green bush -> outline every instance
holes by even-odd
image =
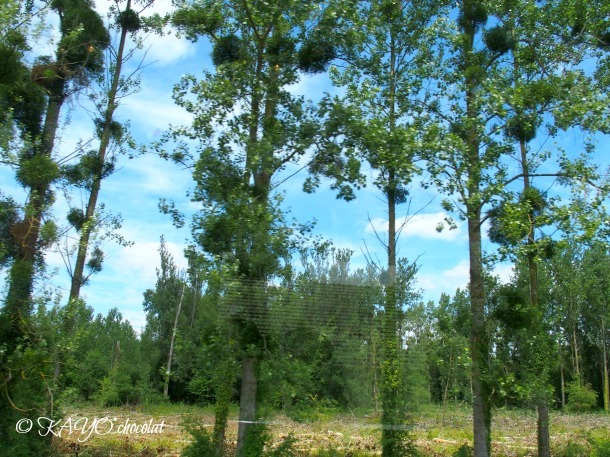
[[[344,457],[347,455],[350,457],[368,457],[372,455],[364,451],[358,451],[350,452],[347,454],[343,453],[332,448],[328,448],[330,449],[316,451],[314,454],[308,454],[312,457]]]
[[[182,457],[214,457],[218,455],[216,447],[211,433],[201,426],[197,427],[187,425],[187,429],[194,439],[194,441],[184,448],[182,452]]]
[[[595,450],[595,457],[610,457],[610,440],[602,440],[598,441],[593,441],[593,446]]]
[[[296,449],[295,451],[294,447],[294,443],[297,441],[293,437],[289,435],[276,447],[265,454],[265,457],[297,457]]]
[[[473,452],[473,448],[466,444],[462,444],[464,445],[460,446],[453,455],[453,457],[471,457],[474,455]]]
[[[566,390],[568,394],[568,398],[567,407],[569,411],[578,412],[585,412],[595,407],[597,400],[597,394],[589,384],[582,384],[577,381],[573,381],[568,384]]]
[[[109,377],[107,376],[102,379],[100,388],[98,392],[94,395],[95,400],[102,406],[117,406],[121,404],[118,387],[114,381]]]
[[[139,380],[133,390],[135,396],[134,401],[140,404],[151,405],[155,405],[168,402],[169,400],[165,398],[161,392],[151,383],[143,380]]]
[[[291,435],[284,439],[279,445],[274,448],[270,447],[271,435],[267,427],[261,424],[256,424],[248,435],[245,444],[245,457],[298,457],[294,448],[295,440]],[[193,422],[186,422],[184,425],[188,431],[194,438],[193,442],[183,449],[182,453],[182,457],[215,457],[219,455],[214,440],[213,434],[203,427]]]
[[[582,445],[572,442],[568,442],[564,447],[559,449],[554,455],[557,457],[591,457],[591,450]]]

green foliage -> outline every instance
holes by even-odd
[[[130,8],[120,12],[118,16],[117,21],[121,29],[127,30],[129,32],[135,32],[139,30],[142,25],[139,16],[137,12]]]
[[[526,242],[532,228],[531,223],[538,229],[549,223],[549,203],[546,194],[534,187],[530,187],[518,195],[518,201],[505,200],[499,203],[488,211],[490,226],[488,232],[491,240],[501,245],[501,251],[519,246]],[[549,238],[540,238],[534,246],[527,247],[535,254],[546,257],[553,252]]]
[[[537,115],[531,115],[527,116],[518,116],[510,118],[507,122],[506,131],[507,131],[507,135],[517,141],[528,143],[536,137],[539,121]]]
[[[262,424],[255,424],[247,435],[245,443],[243,457],[295,457],[298,455],[293,446],[296,440],[290,435],[283,440],[278,446],[271,448],[271,435],[267,427]]]
[[[85,214],[82,209],[78,208],[70,208],[70,209],[67,215],[67,221],[78,231],[80,231],[84,224],[86,220]]]
[[[295,418],[295,411],[307,403],[318,385],[314,376],[315,370],[311,364],[290,355],[288,357],[278,354],[273,357],[261,362],[260,389],[260,395],[267,402],[277,408],[285,409],[291,416]]]
[[[595,453],[594,454],[595,457],[610,457],[610,439],[603,439],[599,440],[594,440],[592,444]]]
[[[314,37],[304,43],[299,50],[297,56],[299,69],[307,73],[319,73],[325,71],[332,60],[336,58],[337,54],[337,51],[333,43],[326,37]]]
[[[472,447],[467,444],[463,444],[454,452],[453,457],[473,457],[474,453]]]
[[[50,220],[44,222],[40,230],[40,241],[43,246],[48,246],[52,244],[57,241],[59,230],[57,226],[54,221]]]
[[[484,3],[474,0],[464,0],[463,6],[460,10],[460,15],[458,21],[462,28],[468,28],[472,27],[476,30],[486,23],[488,18],[488,11],[486,6]]]
[[[60,177],[60,171],[58,166],[52,158],[47,155],[40,154],[28,159],[23,160],[18,169],[16,174],[16,178],[24,187],[47,186]]]
[[[18,249],[14,237],[11,232],[14,226],[19,222],[19,217],[18,206],[12,198],[6,197],[0,192],[0,268],[5,266],[18,254]]]
[[[104,258],[104,253],[99,246],[94,246],[90,253],[90,257],[86,264],[87,267],[90,273],[99,273],[102,269]]]
[[[505,26],[497,26],[485,31],[483,35],[484,41],[489,50],[495,53],[503,54],[514,48],[515,44],[510,32]]]
[[[103,63],[103,50],[109,46],[110,38],[101,18],[86,0],[53,0],[50,6],[60,14],[60,29],[62,36],[58,45],[58,57],[63,71],[67,70],[67,73],[78,71],[83,68],[89,71],[101,71]]]
[[[214,442],[212,434],[203,426],[198,426],[192,422],[187,422],[187,430],[192,436],[194,440],[182,450],[181,457],[220,457]]]
[[[271,37],[271,38],[267,46],[267,53],[269,57],[269,63],[273,66],[279,66],[290,65],[293,58],[296,47],[295,39],[278,34]]]
[[[568,443],[561,447],[556,451],[554,455],[558,457],[591,457],[591,450],[587,447],[583,445],[570,441]]]
[[[247,433],[244,445],[243,457],[263,457],[265,446],[269,443],[271,436],[268,429],[265,425],[256,423],[252,426]]]
[[[294,447],[294,444],[298,441],[290,435],[283,439],[281,443],[266,453],[264,457],[296,457],[299,455],[297,451]]]
[[[94,121],[97,136],[101,139],[103,133],[105,129],[107,129],[111,139],[118,143],[120,143],[125,133],[125,127],[119,122],[112,119],[106,127],[106,120],[97,117]]]
[[[54,401],[55,390],[52,384],[53,369],[50,349],[53,345],[52,328],[45,314],[45,303],[41,303],[40,312],[28,318],[29,339],[23,335],[19,336],[17,341],[6,341],[2,326],[6,316],[3,311],[0,318],[0,380],[2,387],[0,394],[0,455],[24,457],[53,455],[50,436],[41,436],[33,430],[29,433],[17,433],[16,426],[19,420],[28,419],[35,424],[38,417],[60,418],[60,414]],[[16,344],[9,351],[8,343]]]
[[[104,179],[115,171],[116,157],[112,156],[107,158],[102,162],[97,151],[91,150],[81,156],[76,163],[62,166],[61,169],[62,176],[68,184],[90,190],[93,184],[96,179]]]
[[[108,376],[104,377],[101,381],[100,387],[95,399],[101,406],[117,406],[123,403],[121,400],[119,392],[119,387],[116,381],[116,373],[115,371],[114,376]]]
[[[109,406],[151,401],[159,398],[149,384],[150,362],[144,359],[144,351],[132,327],[115,308],[110,310],[106,316],[98,315],[93,319],[92,310],[78,300],[72,310],[61,309],[63,328],[72,329],[62,340],[64,365],[60,381],[63,389],[72,389],[72,396],[82,401],[94,400],[101,405]]]
[[[422,409],[431,402],[430,382],[429,378],[426,342],[420,342],[412,344],[408,351],[405,363],[405,371],[403,375],[408,411],[413,414]]]
[[[249,434],[245,446],[244,457],[296,457],[297,454],[293,444],[297,441],[291,436],[284,438],[282,442],[273,448],[270,445],[271,439],[271,435],[266,427],[257,423]],[[205,427],[198,425],[192,421],[188,421],[186,424],[187,431],[193,436],[194,441],[184,448],[181,455],[183,457],[212,457],[219,456],[218,449],[214,441],[213,436]]]
[[[567,384],[566,391],[568,395],[567,407],[570,411],[577,412],[585,412],[594,408],[597,403],[597,394],[589,384],[584,384],[576,380]]]
[[[214,45],[212,53],[212,61],[215,66],[219,66],[236,62],[242,59],[242,43],[240,38],[234,34],[230,34],[225,36],[220,37]]]
[[[223,14],[217,2],[208,0],[204,2],[199,2],[190,6],[177,9],[172,15],[171,22],[186,34],[187,38],[192,41],[196,41],[200,35],[215,35],[223,24]]]

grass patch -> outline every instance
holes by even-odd
[[[84,443],[78,443],[78,436],[64,434],[54,442],[61,456],[75,455],[100,457],[119,456],[176,456],[194,440],[185,427],[186,422],[199,424],[203,429],[211,432],[214,421],[214,408],[180,404],[161,403],[147,405],[104,408],[90,404],[81,404],[65,409],[64,417],[115,418],[121,423],[128,419],[132,423],[144,424],[152,419],[156,422],[164,421],[165,427],[162,434],[94,435]],[[293,411],[285,413],[269,412],[266,419],[271,437],[268,449],[273,450],[289,437],[294,439],[295,456],[304,457],[336,457],[340,456],[365,457],[380,455],[381,426],[379,414],[372,411],[345,411],[331,406],[309,410],[303,409],[300,416],[295,416]],[[439,406],[430,404],[413,418],[412,435],[421,454],[432,457],[451,457],[467,453],[466,448],[472,445],[472,426],[471,409],[464,405]],[[553,456],[572,457],[583,455],[590,457],[610,457],[610,415],[602,413],[572,414],[551,412],[551,443]],[[492,452],[493,456],[530,457],[536,455],[536,412],[531,410],[500,409],[493,412],[492,435]],[[228,449],[235,450],[238,410],[237,405],[232,405],[226,443]]]

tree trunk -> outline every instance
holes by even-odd
[[[174,352],[174,346],[177,330],[183,297],[184,297],[185,284],[183,284],[181,295],[178,305],[177,309],[171,338],[166,371],[165,375],[163,396],[167,399],[169,396],[169,385],[171,373],[171,368]]]
[[[389,221],[388,238],[388,282],[386,286],[383,337],[382,400],[382,457],[389,457],[398,456],[405,437],[402,428],[404,418],[402,412],[402,379],[399,361],[400,357],[400,351],[398,333],[398,307],[396,297],[396,272],[395,239],[396,235],[395,224],[395,183],[393,170],[389,170],[389,175],[387,191]]]
[[[41,254],[40,233],[43,215],[49,198],[50,182],[42,181],[30,187],[29,200],[23,220],[12,228],[11,232],[18,245],[18,253],[11,267],[9,275],[9,286],[5,301],[5,310],[10,320],[6,338],[10,352],[16,347],[17,339],[22,336],[29,336],[28,319],[31,313],[31,296],[34,282],[36,258]],[[34,156],[52,156],[55,138],[58,127],[61,108],[65,100],[63,80],[55,86],[48,100],[44,126],[40,145],[34,146]]]
[[[574,354],[574,366],[578,384],[581,385],[581,380],[578,349],[575,318],[573,318],[572,327],[573,352]]]
[[[548,410],[548,406],[544,387],[548,381],[546,360],[542,356],[542,367],[535,366],[539,380],[538,386],[543,391],[534,393],[538,398],[537,410],[538,414],[537,423],[537,431],[538,453],[538,457],[550,457],[549,415]],[[529,228],[528,226],[527,244],[529,248],[527,256],[529,279],[530,305],[536,309],[540,307],[539,296],[538,266],[535,257],[534,249],[536,241],[535,234],[536,222],[533,208],[529,208],[528,212]],[[527,157],[527,145],[525,141],[521,139],[520,144],[524,196],[531,187],[529,173],[529,167]],[[543,332],[543,327],[544,323],[542,321],[544,313],[539,312],[538,316],[540,316],[534,324],[536,333]],[[541,335],[542,344],[545,345],[545,336]]]
[[[71,287],[69,297],[69,303],[79,297],[81,288],[84,282],[83,278],[85,262],[89,245],[90,237],[93,227],[93,220],[101,187],[101,183],[103,176],[103,165],[105,164],[107,149],[110,143],[111,135],[111,130],[114,114],[117,107],[116,99],[122,70],[124,50],[127,36],[127,31],[124,27],[121,31],[119,46],[116,56],[114,72],[112,76],[111,86],[108,95],[108,99],[98,153],[99,169],[94,172],[92,185],[85,214],[84,223],[81,230],[76,261],[71,280]],[[131,10],[131,0],[128,0],[124,11]]]
[[[550,457],[550,443],[549,420],[549,413],[547,401],[543,399],[539,403],[537,409],[538,414],[537,431],[538,453],[539,457],[545,456]]]
[[[603,407],[606,412],[610,412],[610,382],[608,370],[608,359],[606,339],[605,321],[602,317],[602,343],[603,371],[602,375],[603,389]]]
[[[221,362],[220,370],[214,376],[214,386],[216,394],[214,433],[214,439],[216,447],[217,456],[222,457],[224,454],[224,444],[227,426],[234,381],[234,374],[231,368],[231,361],[227,359]]]
[[[257,399],[257,377],[256,375],[257,361],[256,357],[250,356],[243,361],[243,369],[241,383],[241,387],[239,409],[239,420],[237,440],[237,448],[236,453],[237,457],[245,457],[246,453],[246,444],[255,424],[256,419]]]
[[[402,371],[400,364],[402,347],[399,329],[399,306],[397,302],[396,285],[396,220],[397,188],[399,184],[394,166],[390,164],[387,168],[387,182],[385,192],[387,198],[388,218],[388,237],[387,244],[388,264],[388,277],[386,286],[383,345],[382,392],[382,457],[392,457],[401,455],[408,440],[407,434],[403,429],[405,418],[405,412],[402,404],[404,391]],[[394,139],[396,127],[396,69],[398,55],[394,28],[390,27],[389,77],[388,110],[388,133],[390,153],[396,154]]]
[[[468,225],[469,258],[470,270],[471,331],[470,338],[471,366],[471,380],[473,399],[473,415],[474,457],[490,457],[491,413],[488,384],[485,380],[488,372],[489,346],[486,328],[483,265],[481,233],[481,213],[482,209],[481,192],[480,134],[478,130],[480,111],[477,94],[481,83],[473,71],[464,71],[465,108],[465,156],[467,171],[467,180],[465,197]],[[460,23],[464,38],[461,45],[461,55],[466,69],[477,68],[484,72],[487,70],[475,56],[474,47],[476,28],[473,22],[467,20]],[[461,6],[462,13],[476,4],[475,0],[465,0]]]
[[[566,404],[565,385],[564,366],[563,362],[563,358],[561,358],[560,363],[560,367],[561,387],[561,395],[562,409],[565,408]]]
[[[468,220],[470,260],[470,293],[472,320],[470,345],[472,365],[473,420],[474,442],[474,457],[489,457],[491,440],[491,412],[489,398],[489,389],[485,379],[488,369],[489,346],[486,329],[486,324],[484,308],[485,304],[482,258],[480,219],[480,213],[476,212],[474,217],[470,216]]]

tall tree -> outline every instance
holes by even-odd
[[[125,6],[121,9],[120,1],[116,0],[111,12],[114,23],[110,25],[118,31],[118,37],[108,51],[105,65],[110,75],[108,80],[102,77],[101,85],[103,91],[101,99],[96,104],[101,116],[95,120],[99,144],[97,151],[86,154],[81,158],[80,163],[67,169],[68,180],[85,187],[88,191],[88,199],[85,211],[73,207],[69,214],[69,220],[79,233],[78,247],[74,266],[71,272],[71,283],[68,302],[76,300],[80,294],[80,290],[86,279],[84,274],[91,235],[96,225],[95,216],[102,180],[114,171],[115,157],[108,154],[113,142],[119,143],[125,140],[123,126],[115,120],[115,112],[122,98],[137,89],[133,80],[134,71],[127,79],[123,73],[123,67],[133,56],[137,48],[127,49],[129,35],[136,36],[142,25],[140,14],[155,0],[146,0],[138,2],[141,9],[137,12],[132,5],[132,0],[127,0]],[[99,250],[94,250],[88,265],[94,272],[101,267],[103,256]]]
[[[552,126],[550,115],[562,105],[572,98],[569,94],[578,86],[578,92],[586,91],[586,82],[568,65],[580,62],[582,55],[570,45],[564,45],[559,39],[566,26],[555,20],[562,10],[551,1],[539,7],[514,2],[494,12],[500,24],[486,32],[485,38],[487,46],[492,50],[508,54],[506,70],[511,80],[503,95],[509,116],[504,125],[507,141],[516,143],[514,158],[519,163],[522,186],[517,202],[510,208],[498,208],[504,215],[498,219],[492,210],[492,221],[497,223],[500,218],[502,227],[492,229],[498,236],[493,240],[504,244],[501,249],[508,248],[507,243],[525,256],[529,278],[529,304],[532,308],[532,316],[538,317],[538,322],[532,322],[530,331],[538,336],[540,353],[529,359],[529,363],[538,367],[527,367],[539,377],[534,383],[536,387],[538,418],[538,456],[550,457],[549,423],[547,389],[549,366],[548,362],[540,364],[549,354],[549,343],[543,320],[547,304],[540,303],[539,296],[538,263],[548,250],[550,238],[537,239],[537,231],[550,222],[549,205],[544,194],[532,185],[539,167],[548,155],[547,151],[538,151],[530,145],[541,130],[540,126],[544,117],[550,120],[546,126]],[[563,119],[559,125],[565,129],[573,122]]]
[[[43,221],[53,200],[52,184],[59,176],[59,168],[54,160],[54,142],[60,119],[61,107],[72,92],[86,84],[88,75],[100,69],[99,51],[104,49],[108,41],[107,33],[100,18],[89,3],[82,0],[50,1],[51,8],[59,17],[60,38],[55,56],[38,57],[33,66],[25,64],[20,57],[27,48],[27,40],[19,27],[20,20],[26,20],[34,2],[24,2],[25,13],[3,37],[0,48],[9,65],[5,68],[12,71],[2,73],[2,84],[10,80],[8,91],[1,88],[0,103],[3,108],[2,121],[3,127],[12,121],[20,133],[19,150],[7,152],[16,169],[16,178],[29,194],[27,202],[19,213],[19,219],[11,221],[9,242],[11,261],[7,292],[0,319],[0,343],[2,347],[2,393],[0,435],[7,450],[13,455],[41,455],[50,453],[50,437],[25,438],[15,432],[16,413],[33,417],[42,415],[51,416],[56,414],[52,401],[53,387],[49,385],[48,340],[52,337],[42,333],[39,321],[32,313],[35,303],[32,292],[36,272],[42,270],[44,250],[57,234],[53,221]]]
[[[160,255],[160,266],[157,270],[157,280],[155,289],[148,289],[144,294],[144,302],[143,307],[147,314],[144,335],[145,340],[154,348],[150,356],[150,362],[156,375],[154,381],[163,386],[164,397],[168,399],[171,370],[171,361],[175,355],[173,345],[180,321],[179,318],[186,284],[162,236],[159,251]]]
[[[439,185],[454,202],[447,200],[444,205],[448,209],[460,208],[461,215],[468,223],[470,261],[470,291],[472,311],[471,350],[473,372],[475,457],[489,455],[490,402],[490,378],[486,375],[489,365],[489,340],[486,334],[485,295],[481,238],[482,223],[493,214],[486,214],[486,206],[511,194],[511,183],[523,181],[522,200],[518,206],[525,216],[516,225],[521,224],[522,236],[534,256],[538,247],[533,232],[542,220],[534,221],[537,191],[532,186],[533,176],[552,176],[577,183],[573,190],[580,189],[593,175],[582,160],[571,161],[565,156],[554,154],[560,169],[547,174],[534,172],[537,161],[548,159],[548,153],[535,158],[529,155],[528,143],[534,138],[541,119],[553,112],[556,124],[548,129],[552,132],[574,125],[579,113],[588,112],[588,102],[577,98],[575,94],[587,93],[588,81],[577,71],[568,74],[562,71],[580,61],[581,54],[570,52],[565,56],[554,48],[571,45],[564,43],[566,25],[558,19],[568,12],[563,2],[546,2],[539,4],[518,1],[502,4],[465,0],[461,3],[457,23],[458,31],[453,40],[453,53],[447,63],[448,75],[442,80],[459,88],[444,102],[451,106],[451,112],[438,110],[447,127],[442,144],[436,144],[437,153],[431,158],[431,170]],[[530,295],[536,302],[536,272],[535,257],[530,257],[532,287]],[[541,428],[541,455],[548,455],[548,433]],[[519,172],[512,174],[510,164],[513,159],[519,164]],[[544,406],[541,410],[541,427],[546,423]],[[564,209],[564,216],[572,210]],[[594,95],[593,104],[599,101]]]
[[[341,46],[340,56],[347,63],[342,72],[336,67],[331,68],[331,78],[334,84],[346,88],[345,96],[324,99],[322,113],[326,118],[325,138],[319,154],[310,165],[311,172],[336,178],[335,188],[340,190],[339,196],[348,199],[354,198],[348,184],[361,184],[358,180],[359,161],[366,160],[378,173],[375,184],[382,192],[387,202],[388,226],[386,247],[387,253],[387,271],[383,362],[381,395],[383,406],[382,448],[384,456],[398,455],[406,434],[400,427],[405,418],[403,395],[397,387],[401,385],[400,376],[399,355],[401,344],[398,323],[400,311],[396,292],[396,244],[399,232],[396,215],[397,205],[406,201],[408,193],[406,187],[416,172],[419,129],[423,118],[422,105],[418,101],[426,80],[430,75],[435,36],[439,26],[433,22],[446,4],[445,2],[378,1],[343,2],[350,7],[344,16],[337,39]],[[310,191],[319,180],[315,175],[306,183]]]
[[[467,220],[469,246],[471,323],[470,342],[471,370],[473,401],[474,457],[488,457],[490,453],[490,431],[491,419],[489,374],[489,342],[486,328],[482,241],[483,206],[498,192],[497,183],[504,175],[504,169],[493,164],[499,164],[502,150],[489,134],[488,116],[494,114],[485,112],[487,98],[497,66],[497,54],[480,47],[478,40],[488,19],[488,7],[486,3],[469,0],[463,0],[459,5],[456,32],[451,42],[452,50],[447,64],[447,76],[442,85],[453,85],[455,90],[448,100],[452,112],[440,114],[446,119],[447,130],[441,144],[433,145],[434,152],[429,164],[437,186],[451,198],[457,197],[462,217]],[[456,205],[447,200],[444,205],[446,209],[453,209]]]
[[[198,151],[200,155],[193,170],[197,187],[192,198],[204,206],[193,222],[193,233],[196,241],[206,253],[232,266],[240,292],[233,316],[239,329],[242,353],[242,370],[237,455],[245,455],[247,441],[257,440],[252,433],[257,416],[257,368],[264,349],[265,290],[268,279],[282,271],[281,259],[287,255],[287,228],[275,201],[273,179],[280,170],[303,154],[311,144],[315,128],[302,97],[293,96],[286,88],[298,81],[301,71],[322,71],[335,52],[318,26],[333,19],[324,2],[248,1],[205,1],[181,2],[173,16],[173,23],[182,28],[189,39],[195,40],[204,35],[213,42],[212,60],[216,68],[215,73],[206,73],[204,79],[199,81],[192,76],[185,77],[175,90],[176,102],[192,113],[195,119],[191,128],[175,129],[171,135],[177,139],[183,136],[199,141]],[[189,148],[183,144],[171,157],[182,161],[180,155]]]
[[[585,283],[583,288],[586,292],[588,305],[585,313],[586,334],[588,338],[599,351],[601,360],[600,366],[602,386],[602,398],[603,406],[606,412],[610,411],[610,357],[609,353],[610,329],[610,282],[609,278],[610,258],[606,247],[601,244],[596,244],[585,252],[582,268],[586,272]]]
[[[19,156],[17,179],[29,191],[29,199],[23,213],[23,218],[11,229],[17,245],[17,252],[11,267],[8,290],[4,310],[12,323],[6,338],[14,342],[21,335],[27,334],[27,318],[30,313],[30,302],[37,261],[41,261],[42,249],[54,232],[52,223],[43,224],[44,216],[53,200],[51,185],[59,176],[59,169],[53,157],[55,139],[60,120],[61,107],[72,92],[84,86],[90,73],[100,71],[102,51],[108,44],[108,34],[99,16],[86,0],[54,0],[50,5],[59,17],[61,37],[54,57],[47,56],[39,58],[32,70],[32,79],[44,89],[46,104],[43,122],[29,149]]]

